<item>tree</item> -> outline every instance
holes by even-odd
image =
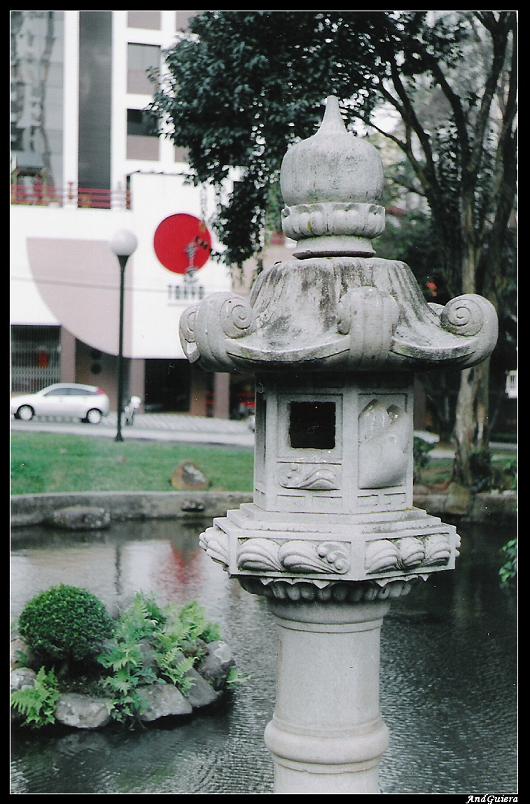
[[[430,209],[442,269],[450,295],[480,292],[499,307],[506,293],[502,281],[507,239],[507,225],[514,206],[516,171],[516,18],[514,12],[244,12],[212,11],[196,16],[191,23],[191,37],[180,42],[166,54],[168,75],[157,91],[151,109],[157,117],[169,121],[169,134],[176,145],[187,147],[194,180],[221,186],[233,167],[241,172],[226,200],[220,204],[216,224],[227,264],[239,264],[261,248],[262,229],[270,189],[278,179],[280,163],[290,141],[312,135],[322,116],[321,101],[329,93],[344,99],[343,112],[347,122],[361,121],[393,142],[406,157],[412,172],[412,190],[423,194]],[[455,478],[470,483],[470,456],[474,447],[487,443],[487,401],[488,367],[484,365],[462,371],[455,424],[456,445]],[[384,130],[372,113],[379,104],[386,103],[400,119],[401,132]],[[438,103],[436,119],[428,118],[434,97]]]

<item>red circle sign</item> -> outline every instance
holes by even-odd
[[[198,218],[192,215],[182,213],[172,215],[164,219],[157,227],[154,237],[154,249],[158,259],[164,267],[175,273],[186,274],[189,268],[199,269],[204,266],[209,257],[211,250],[211,236],[205,224]]]

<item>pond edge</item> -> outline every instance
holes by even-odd
[[[55,512],[63,507],[76,506],[96,506],[106,509],[114,521],[183,518],[181,519],[206,518],[225,515],[227,510],[253,501],[252,493],[232,492],[186,491],[164,492],[92,492],[74,492],[15,495],[11,497],[11,524],[13,528],[41,525]],[[484,492],[468,495],[465,500],[455,501],[452,495],[445,493],[414,494],[414,505],[432,515],[446,516],[463,522],[514,523],[517,517],[517,496],[515,491],[503,492]]]

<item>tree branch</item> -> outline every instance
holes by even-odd
[[[474,176],[478,174],[484,137],[493,98],[505,60],[507,43],[508,27],[501,18],[498,23],[491,12],[484,12],[481,17],[488,17],[487,23],[483,22],[490,32],[493,40],[493,59],[490,71],[487,78],[475,127],[476,134],[469,164],[469,175]],[[490,24],[489,16],[493,18],[494,24]]]
[[[418,118],[415,110],[400,77],[398,68],[394,58],[391,58],[391,73],[394,86],[403,106],[403,117],[405,124],[409,124],[416,134],[423,150],[426,162],[425,170],[421,170],[425,177],[435,190],[439,190],[439,186],[434,163],[432,149],[429,137],[422,126]],[[425,183],[418,174],[423,187]]]

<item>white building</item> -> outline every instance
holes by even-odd
[[[205,190],[185,183],[187,168],[184,151],[151,131],[144,111],[153,93],[145,69],[162,64],[162,50],[174,44],[194,12],[158,11],[66,11],[11,11],[12,105],[11,307],[12,319],[13,391],[31,391],[56,381],[74,381],[103,386],[115,408],[118,341],[119,266],[107,243],[116,231],[126,227],[137,235],[139,246],[126,267],[124,343],[127,392],[139,394],[148,410],[175,410],[226,417],[237,404],[237,387],[231,390],[227,374],[209,375],[190,366],[181,349],[178,337],[179,314],[192,301],[207,293],[231,289],[229,270],[202,251],[205,261],[192,280],[177,270],[199,266],[201,250],[189,250],[189,226],[208,235],[203,228],[213,210],[214,198]],[[176,257],[172,269],[161,263],[154,236],[163,220],[176,215],[164,246]],[[220,246],[210,231],[213,248]]]

